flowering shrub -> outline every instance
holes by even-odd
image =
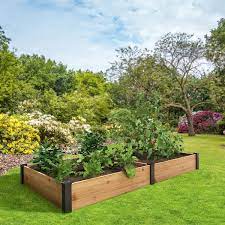
[[[30,154],[34,152],[39,146],[39,144],[40,138],[38,134],[38,130],[27,124],[24,121],[20,120],[14,116],[10,116],[6,114],[0,114],[0,152],[4,153],[5,154],[16,154],[20,153],[25,154]]]
[[[218,113],[219,112],[205,111],[201,111],[193,113],[193,121],[194,129],[196,133],[215,133],[217,130],[217,125],[218,121],[222,120],[223,117],[222,114]],[[188,131],[188,123],[185,115],[180,120],[178,126],[178,132],[181,133],[187,133]]]
[[[90,129],[90,125],[86,124],[84,119],[80,117],[76,118],[74,118],[67,123],[63,123],[57,120],[54,116],[46,114],[42,114],[42,113],[37,111],[26,115],[30,118],[29,119],[28,124],[38,129],[40,134],[42,144],[47,138],[51,143],[59,145],[65,150],[69,150],[73,149],[73,150],[77,148],[76,137],[76,136],[84,131],[89,131]]]
[[[54,116],[46,114],[42,114],[42,113],[37,111],[29,114],[27,114],[29,118],[28,124],[38,129],[40,134],[41,142],[44,142],[45,139],[47,139],[53,143],[56,144],[63,145],[67,145],[71,146],[75,144],[75,140],[70,130],[68,125],[56,120]]]
[[[85,132],[90,132],[91,130],[91,126],[88,124],[87,123],[85,118],[77,116],[79,117],[74,117],[70,120],[68,124],[69,128],[74,135],[75,137],[78,134],[83,134]]]
[[[37,100],[33,99],[28,99],[30,100],[25,100],[21,102],[18,104],[16,113],[21,114],[34,112],[39,106],[39,104]]]

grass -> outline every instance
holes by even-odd
[[[19,184],[19,170],[15,169],[9,172],[7,175],[0,177],[0,225],[20,224],[29,225],[38,224],[59,225],[63,224],[90,225],[134,225],[139,224],[176,225],[197,225],[201,224],[218,225],[225,225],[225,137],[213,135],[201,135],[194,137],[190,137],[184,136],[185,148],[187,152],[200,152],[200,170],[177,177],[133,192],[122,195],[106,201],[89,206],[69,214],[63,214],[50,203],[27,188]]]

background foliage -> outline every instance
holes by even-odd
[[[225,20],[221,18],[217,27],[211,30],[209,34],[205,36],[205,42],[185,33],[167,34],[156,43],[154,52],[136,47],[129,47],[117,49],[117,59],[111,63],[111,67],[105,73],[80,70],[76,71],[68,69],[64,64],[37,54],[29,55],[25,54],[18,56],[4,30],[0,26],[0,112],[9,115],[31,115],[38,111],[42,114],[51,118],[51,124],[55,124],[53,129],[45,120],[40,126],[41,117],[38,121],[39,125],[31,125],[38,127],[42,142],[45,131],[51,128],[55,131],[51,139],[55,138],[61,143],[71,141],[76,133],[69,128],[70,121],[79,117],[85,119],[85,123],[95,126],[101,126],[109,123],[112,118],[117,119],[126,128],[118,132],[128,131],[130,125],[135,126],[137,119],[149,117],[171,129],[176,128],[180,117],[187,116],[188,120],[188,130],[190,130],[190,123],[193,119],[192,112],[201,110],[217,112],[224,114],[225,110]],[[198,60],[213,64],[213,69],[209,72],[197,64]],[[176,53],[172,61],[169,54],[174,49]],[[217,132],[223,133],[222,123],[221,121]],[[57,131],[60,138],[56,138]],[[12,118],[4,115],[4,118]]]

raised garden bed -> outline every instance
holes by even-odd
[[[27,185],[57,206],[61,208],[63,212],[69,212],[97,202],[117,196],[124,193],[132,191],[138,188],[176,176],[199,168],[199,155],[196,153],[192,154],[184,154],[178,158],[162,161],[153,161],[149,163],[149,165],[143,163],[139,163],[136,168],[136,175],[132,178],[127,178],[125,174],[121,171],[84,180],[72,182],[70,179],[61,183],[58,182],[54,179],[26,165],[21,165],[21,183]]]
[[[151,166],[151,179],[150,183],[153,184],[182,174],[188,172],[190,172],[196,169],[199,169],[199,154],[197,153],[191,154],[187,154],[183,153],[178,157],[173,159],[160,161],[152,161],[149,163]]]

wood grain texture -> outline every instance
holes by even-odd
[[[42,173],[32,169],[27,166],[24,166],[24,184],[28,185],[29,187],[37,192],[50,201],[56,205],[56,206],[61,207],[62,199],[62,195],[61,184],[56,182],[54,179]]]
[[[184,173],[192,171],[196,169],[196,155],[192,154],[194,155],[189,155],[174,159],[169,160],[167,161],[155,163],[155,182],[159,182]]]
[[[150,184],[150,168],[149,164],[144,166],[138,167],[136,169],[136,176],[132,178],[127,178],[123,172],[118,172],[107,175],[101,176],[94,178],[72,183],[72,208],[77,209],[103,200],[108,199],[121,194],[132,191],[136,189]]]

